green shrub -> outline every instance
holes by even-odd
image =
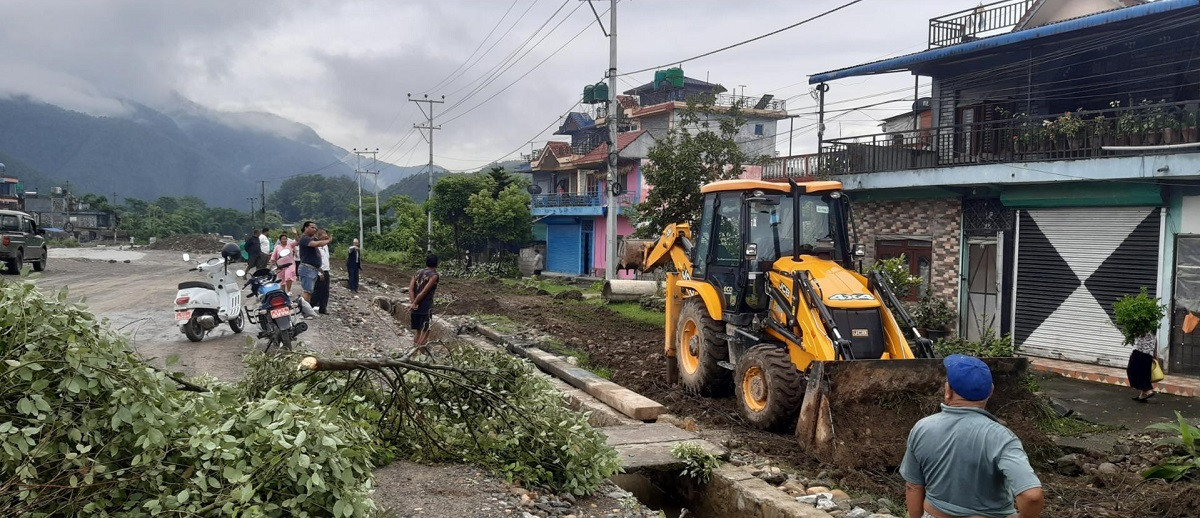
[[[998,336],[994,328],[988,327],[984,331],[980,340],[970,340],[960,337],[954,337],[937,340],[934,344],[934,349],[938,356],[943,357],[953,354],[962,354],[980,357],[1016,357],[1016,349],[1011,335]]]
[[[671,448],[671,455],[684,463],[684,468],[681,472],[681,475],[695,480],[701,483],[706,483],[711,480],[712,474],[720,465],[720,461],[713,455],[707,452],[698,444],[691,442],[680,442]]]
[[[1147,427],[1148,429],[1175,433],[1176,435],[1165,437],[1158,443],[1172,446],[1181,451],[1180,454],[1164,459],[1162,463],[1146,470],[1141,474],[1146,478],[1159,478],[1171,481],[1177,481],[1190,475],[1193,471],[1200,470],[1200,449],[1196,443],[1200,438],[1200,428],[1186,422],[1180,412],[1176,411],[1177,423],[1158,423]]]
[[[872,272],[879,271],[897,296],[902,298],[922,283],[922,278],[911,274],[907,258],[903,254],[898,257],[886,259],[876,259],[868,271]]]
[[[955,311],[945,299],[935,297],[926,293],[912,309],[911,315],[918,327],[931,330],[949,330],[953,325],[957,315]]]
[[[1131,344],[1140,336],[1154,333],[1159,327],[1160,322],[1165,316],[1166,305],[1160,304],[1158,299],[1149,296],[1146,287],[1142,287],[1139,294],[1135,296],[1125,295],[1113,303],[1115,322],[1124,335],[1126,344]]]

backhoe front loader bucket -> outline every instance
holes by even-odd
[[[808,384],[797,422],[796,434],[802,448],[823,462],[846,467],[879,466],[898,466],[903,456],[908,433],[918,419],[939,411],[944,392],[945,370],[941,359],[912,359],[908,360],[860,360],[813,362],[808,373]],[[1024,358],[984,358],[992,372],[995,387],[987,409],[1002,419],[1033,419],[1036,413],[1032,411],[1037,402],[1021,380],[1030,362]]]

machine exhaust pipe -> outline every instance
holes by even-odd
[[[214,316],[210,315],[202,315],[196,318],[199,325],[205,330],[213,330],[216,326],[216,320]]]

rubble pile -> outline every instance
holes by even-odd
[[[170,250],[195,254],[206,254],[219,255],[221,250],[225,243],[219,236],[210,234],[194,234],[190,235],[176,235],[158,239],[152,244],[147,247],[156,250]]]

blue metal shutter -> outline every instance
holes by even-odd
[[[581,229],[580,224],[566,225],[547,224],[547,233],[546,271],[574,275],[582,274]]]

